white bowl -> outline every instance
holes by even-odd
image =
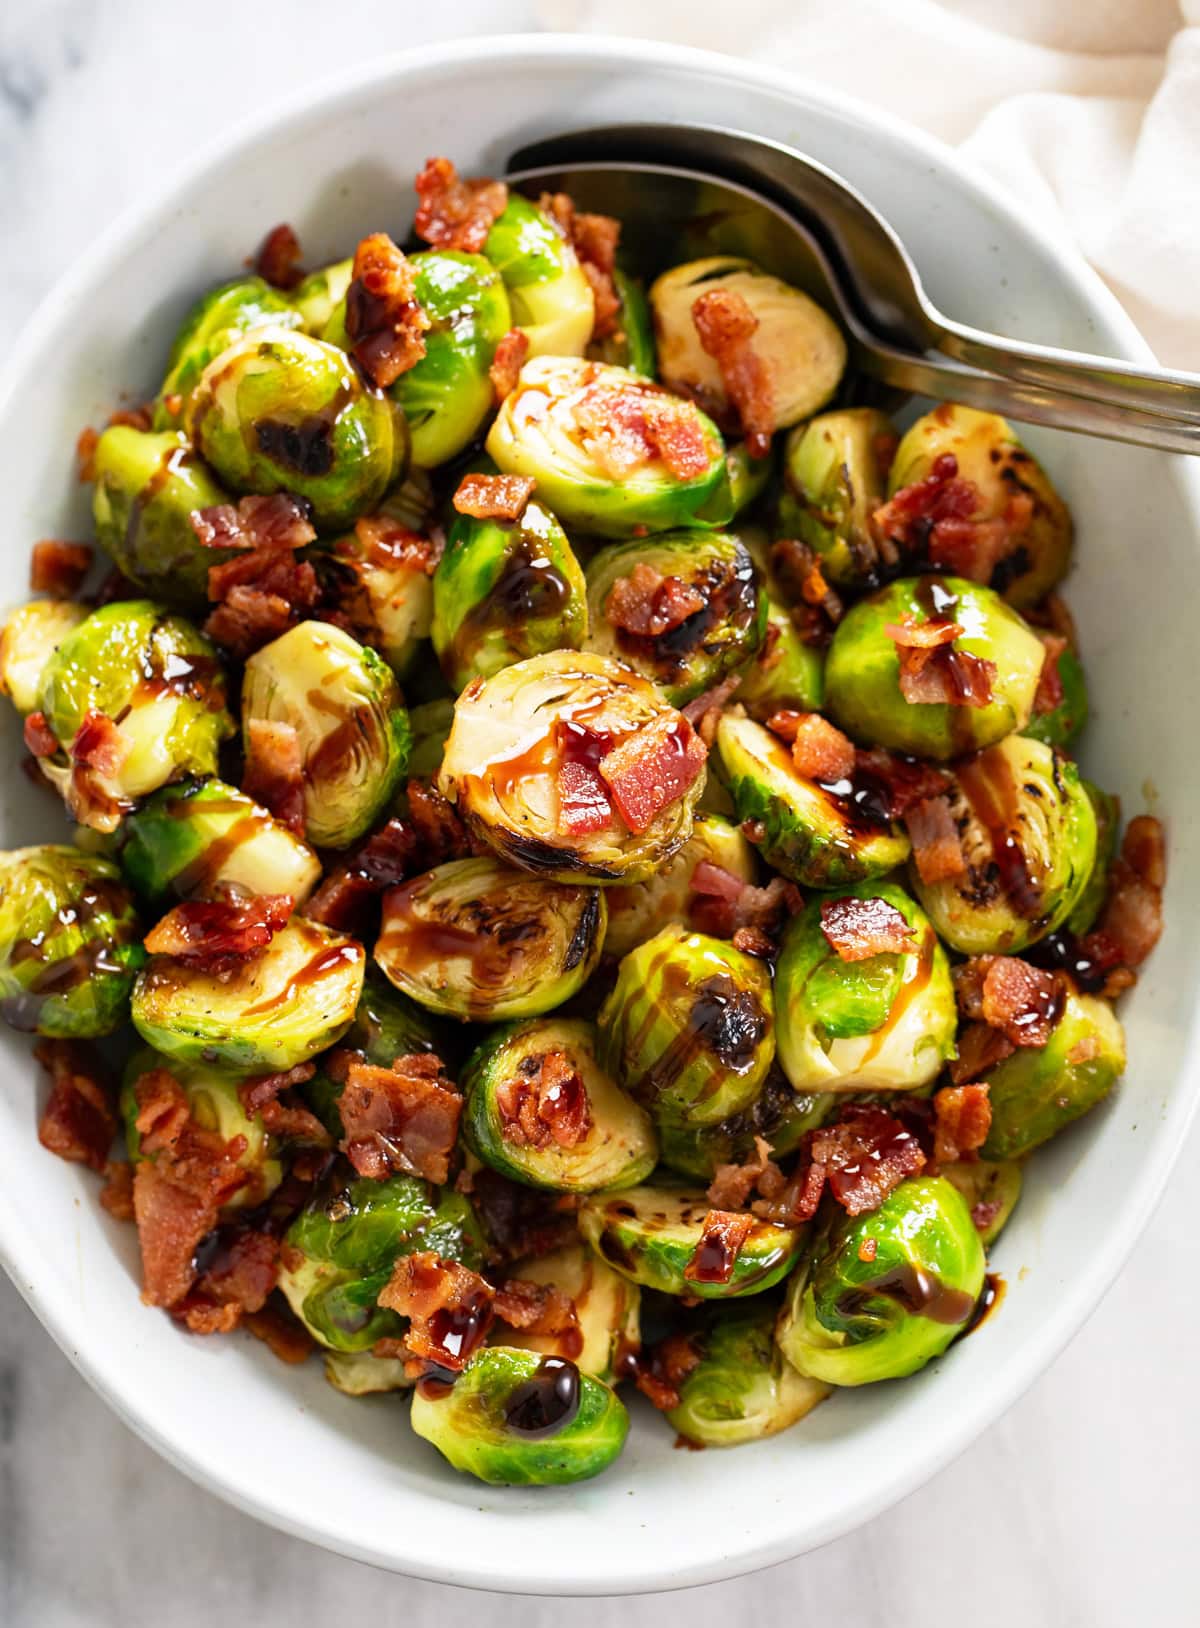
[[[1114,1099],[1033,1159],[1021,1205],[994,1255],[1008,1295],[982,1328],[915,1379],[838,1394],[793,1432],[734,1452],[676,1453],[669,1430],[640,1402],[625,1456],[599,1480],[568,1489],[494,1490],[455,1475],[409,1429],[401,1400],[345,1400],[324,1383],[319,1362],[286,1370],[249,1338],[195,1339],[139,1303],[136,1239],[99,1210],[95,1178],[44,1153],[34,1139],[39,1085],[24,1041],[4,1033],[0,1086],[0,1252],[13,1279],[68,1356],[132,1427],[186,1473],[252,1514],[347,1555],[434,1580],[521,1592],[610,1594],[710,1582],[791,1557],[865,1521],[942,1466],[1008,1406],[1069,1340],[1112,1280],[1161,1192],[1194,1104],[1189,1038],[1198,979],[1197,884],[1196,764],[1181,724],[1196,672],[1200,482],[1184,461],[1061,435],[1029,434],[1077,517],[1080,563],[1069,594],[1080,622],[1094,701],[1085,765],[1133,811],[1144,805],[1148,778],[1170,823],[1168,931],[1125,1008],[1131,1069]],[[366,229],[406,226],[413,176],[428,154],[446,152],[470,172],[497,172],[516,143],[581,123],[647,117],[740,126],[792,143],[846,175],[893,221],[943,308],[978,326],[1067,347],[1148,361],[1146,346],[1097,279],[952,154],[915,132],[788,76],[707,54],[635,42],[518,36],[419,51],[351,73],[244,130],[100,241],[50,298],[28,330],[0,391],[0,446],[5,447],[3,602],[24,594],[28,547],[37,536],[87,536],[86,496],[74,482],[72,444],[81,425],[101,422],[119,392],[151,393],[176,324],[195,294],[227,275],[277,220],[297,226],[310,264],[343,253]],[[66,835],[18,771],[19,729],[4,708],[2,846]]]

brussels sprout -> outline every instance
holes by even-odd
[[[628,886],[609,886],[604,893],[609,915],[603,949],[608,956],[622,957],[669,924],[691,925],[690,911],[700,896],[693,889],[692,880],[698,864],[711,864],[752,885],[757,876],[757,865],[753,849],[739,829],[717,814],[697,815],[691,835],[682,848],[646,881]]]
[[[1018,1161],[1010,1159],[995,1161],[977,1158],[963,1160],[940,1166],[939,1174],[957,1189],[966,1202],[985,1248],[990,1248],[1005,1226],[1017,1204],[1022,1189],[1022,1168]]]
[[[574,830],[561,816],[563,770],[570,763],[590,768],[597,751],[601,762],[639,732],[668,744],[663,749],[691,751],[691,736],[684,721],[664,701],[655,686],[623,665],[593,654],[558,651],[516,663],[483,682],[475,681],[459,698],[438,781],[440,791],[457,805],[469,828],[512,863],[560,880],[643,881],[684,844],[691,832],[693,811],[704,787],[704,769],[636,830],[605,800],[602,826],[590,817]]]
[[[462,1135],[474,1154],[502,1174],[523,1184],[564,1192],[590,1192],[632,1186],[649,1176],[657,1161],[658,1146],[650,1120],[596,1060],[596,1035],[590,1023],[556,1016],[519,1024],[509,1024],[488,1034],[467,1063],[461,1080],[465,1101]],[[543,1120],[538,1109],[550,1102],[564,1117]],[[568,1129],[581,1132],[574,1142],[561,1133]]]
[[[1019,609],[1035,605],[1063,579],[1070,563],[1073,529],[1070,513],[1036,459],[1021,444],[1004,418],[965,406],[942,404],[913,424],[901,440],[890,471],[889,496],[928,477],[939,457],[953,456],[958,479],[972,483],[979,501],[970,519],[984,522],[1007,519],[1014,499],[1025,499],[1033,506],[1029,523],[1021,532],[1014,551],[1000,560],[991,577],[992,586]]]
[[[328,1383],[347,1397],[357,1397],[411,1389],[416,1381],[408,1374],[406,1361],[401,1358],[377,1357],[372,1351],[349,1352],[328,1351],[324,1359],[324,1374]]]
[[[488,858],[478,857],[447,862],[390,891],[385,897],[381,933],[374,952],[382,970],[397,988],[426,1008],[466,1020],[492,1020],[536,1015],[560,1004],[583,986],[599,960],[607,914],[600,890],[531,877]]]
[[[362,988],[365,953],[360,945],[298,915],[273,937],[269,947],[228,971],[211,972],[168,956],[153,956],[138,977],[132,996],[132,1020],[143,1039],[170,1058],[190,1062],[206,1061],[247,1074],[285,1071],[313,1057],[334,1043],[351,1024]]]
[[[991,590],[955,577],[929,575],[898,580],[852,607],[837,628],[826,659],[825,678],[827,706],[836,722],[860,744],[879,747],[943,761],[985,748],[1028,723],[1044,660],[1044,646],[1032,629]],[[902,623],[906,616],[921,621],[946,618],[965,629],[949,648],[994,663],[990,702],[982,706],[907,701],[901,692],[899,649],[885,629]]]
[[[318,569],[328,584],[347,631],[381,655],[399,679],[406,677],[418,658],[431,631],[433,616],[432,546],[422,538],[387,535],[364,528],[362,535],[357,530],[335,541],[330,552],[318,556]]]
[[[297,907],[307,899],[321,876],[321,866],[313,850],[240,790],[218,779],[192,780],[161,789],[125,819],[121,832],[120,862],[125,875],[140,895],[155,904],[209,890],[217,883],[229,883],[258,894],[288,894]]]
[[[454,721],[454,701],[447,697],[410,708],[409,719],[412,736],[412,743],[407,770],[410,779],[436,779],[443,760],[445,745]]]
[[[963,1197],[945,1177],[918,1176],[902,1182],[876,1210],[856,1217],[839,1213],[816,1238],[792,1280],[776,1334],[784,1355],[800,1373],[833,1385],[851,1386],[908,1376],[942,1353],[969,1320],[985,1282],[984,1248]]]
[[[1078,937],[1085,935],[1095,923],[1106,901],[1108,891],[1109,869],[1116,852],[1120,828],[1120,801],[1085,779],[1083,787],[1091,803],[1096,822],[1096,856],[1086,884],[1065,922],[1069,932]]]
[[[759,323],[752,342],[755,353],[764,362],[769,380],[775,429],[785,428],[816,412],[834,395],[846,364],[846,344],[835,322],[809,297],[746,260],[728,256],[713,256],[674,267],[654,281],[649,296],[655,324],[660,378],[671,388],[705,403],[718,416],[729,407],[720,367],[702,347],[693,314],[694,303],[706,293],[722,291],[742,297]]]
[[[530,502],[517,522],[456,516],[449,529],[446,548],[434,574],[432,637],[446,680],[458,691],[476,676],[486,678],[521,659],[561,648],[579,648],[588,634],[588,608],[584,575],[556,518],[537,502]]]
[[[600,549],[587,566],[589,633],[586,648],[622,660],[655,682],[673,705],[680,705],[712,687],[755,652],[765,637],[767,608],[758,591],[753,563],[744,545],[733,535],[684,529]],[[625,623],[653,623],[656,617],[674,624],[657,633],[630,632]]]
[[[524,364],[516,388],[506,397],[487,437],[486,450],[504,473],[536,478],[539,497],[565,525],[615,539],[692,524],[721,526],[732,517],[732,500],[724,443],[715,425],[693,404],[679,399],[625,369],[565,357],[544,356]],[[664,429],[669,427],[672,463],[686,472],[675,475],[660,453]],[[614,425],[650,425],[655,433],[617,435]]]
[[[387,1285],[398,1258],[427,1250],[476,1270],[482,1264],[485,1246],[479,1223],[467,1199],[454,1191],[437,1189],[407,1174],[379,1180],[351,1176],[339,1165],[289,1227],[279,1283],[292,1308],[315,1339],[330,1350],[349,1353],[367,1352],[377,1339],[402,1335],[406,1323],[396,1312],[377,1306],[379,1292]]]
[[[715,1124],[748,1107],[760,1091],[776,1049],[770,974],[764,963],[719,940],[672,925],[624,957],[614,986],[599,1015],[600,1061],[657,1118],[694,1126]]]
[[[569,1244],[551,1253],[518,1264],[513,1270],[517,1279],[558,1288],[573,1301],[578,1327],[555,1335],[519,1330],[508,1331],[505,1343],[512,1347],[573,1360],[582,1372],[611,1385],[628,1376],[631,1359],[640,1349],[640,1289],[612,1270],[590,1249],[580,1244]]]
[[[246,275],[234,279],[206,293],[193,306],[177,334],[169,356],[167,372],[155,406],[154,429],[164,430],[176,427],[184,407],[207,365],[234,342],[253,330],[269,326],[287,329],[301,324],[303,314],[294,308],[292,300],[257,275]]]
[[[725,714],[718,725],[716,750],[740,821],[748,822],[752,839],[770,865],[803,886],[834,889],[885,874],[907,859],[911,844],[901,827],[879,811],[876,803],[855,780],[825,785],[800,776],[786,743],[752,719]]]
[[[870,882],[848,889],[848,896],[882,901],[905,917],[916,950],[876,954],[857,961],[842,961],[822,933],[822,901],[813,900],[787,924],[774,979],[779,1060],[796,1092],[914,1090],[931,1082],[955,1053],[957,1013],[948,959],[922,909],[899,887],[889,882]]]
[[[353,258],[347,258],[318,269],[306,275],[291,293],[291,303],[300,316],[300,324],[305,332],[315,337],[322,337],[336,310],[342,303],[353,274]]]
[[[422,1380],[415,1390],[410,1417],[415,1433],[435,1446],[454,1468],[495,1485],[562,1485],[599,1475],[620,1453],[628,1430],[628,1413],[612,1388],[580,1370],[569,1360],[497,1345],[478,1353],[450,1388],[437,1380]]]
[[[706,1447],[729,1447],[771,1436],[793,1426],[830,1394],[831,1387],[799,1374],[784,1358],[774,1339],[775,1307],[756,1305],[714,1311],[708,1324],[690,1336],[690,1344],[700,1359],[679,1384],[680,1403],[666,1414],[668,1423],[689,1443]]]
[[[645,378],[654,379],[656,371],[656,360],[652,318],[646,294],[640,282],[631,277],[619,267],[615,267],[612,276],[615,291],[620,302],[616,331],[603,339],[590,341],[585,352],[589,359],[624,367]]]
[[[824,657],[821,650],[805,643],[786,609],[765,591],[760,594],[767,607],[767,621],[764,641],[754,658],[744,669],[740,684],[733,697],[755,719],[764,721],[779,710],[820,711],[824,703]]]
[[[779,523],[782,535],[801,539],[816,552],[825,578],[843,588],[876,586],[883,569],[895,560],[882,557],[870,524],[872,512],[883,500],[886,481],[886,462],[895,444],[894,430],[886,415],[872,408],[852,408],[820,415],[790,433],[785,448],[785,490],[780,505]]]
[[[1057,664],[1063,697],[1050,711],[1032,714],[1023,731],[1028,736],[1060,749],[1068,748],[1079,735],[1087,719],[1089,708],[1086,680],[1083,668],[1076,653],[1068,647],[1060,653]]]
[[[732,517],[736,519],[744,514],[766,490],[774,473],[775,461],[772,455],[758,457],[750,455],[745,442],[738,442],[728,447],[726,460],[732,498]]]
[[[530,356],[581,357],[591,336],[595,312],[593,292],[573,248],[550,217],[524,197],[511,192],[504,211],[492,226],[485,244],[485,256],[499,272],[508,293],[512,322],[528,336]]]
[[[1096,813],[1075,765],[1041,743],[1016,734],[957,766],[948,796],[967,868],[961,876],[925,884],[914,866],[911,885],[942,939],[961,954],[1016,953],[1061,926],[1077,906],[1094,868],[1097,840]]]
[[[258,651],[246,662],[242,694],[242,712],[248,746],[251,721],[266,720],[292,725],[299,737],[304,773],[304,818],[307,838],[318,846],[345,848],[365,832],[389,801],[408,761],[409,727],[394,676],[378,655],[338,628],[321,621],[303,621]]]
[[[991,1127],[981,1153],[988,1159],[1018,1158],[1032,1151],[1104,1099],[1122,1073],[1126,1062],[1123,1028],[1111,1007],[1104,1000],[1071,992],[1067,996],[1048,1043],[1042,1048],[1021,1048],[987,1073],[992,1114]]]
[[[0,632],[0,693],[8,696],[19,713],[25,716],[36,708],[43,675],[50,660],[61,643],[87,615],[86,607],[73,602],[38,598],[12,611]]]
[[[773,1158],[795,1151],[806,1132],[817,1127],[826,1119],[836,1100],[832,1093],[796,1093],[777,1063],[770,1071],[760,1093],[747,1108],[713,1125],[691,1126],[665,1119],[658,1126],[661,1162],[671,1170],[694,1181],[710,1182],[721,1164],[741,1164],[753,1156],[759,1137],[769,1144]]]
[[[391,487],[378,507],[378,514],[383,518],[392,520],[419,535],[426,535],[434,520],[436,501],[430,472],[412,465],[408,470],[404,478]]]
[[[92,612],[63,639],[44,669],[38,703],[55,738],[68,751],[89,713],[103,713],[112,721],[127,750],[118,768],[103,779],[112,804],[87,799],[86,806],[75,806],[71,770],[43,759],[43,769],[63,791],[73,812],[100,831],[112,831],[131,802],[182,776],[214,774],[219,744],[235,729],[224,704],[224,680],[213,644],[186,621],[166,614],[148,600],[114,602]]]
[[[58,1037],[94,1037],[111,1033],[128,1019],[130,994],[136,972],[145,958],[132,901],[114,863],[68,846],[43,845],[0,854],[0,1016],[15,1029]]]
[[[705,1299],[729,1299],[759,1293],[779,1282],[797,1262],[806,1229],[755,1221],[733,1264],[732,1273],[726,1283],[684,1276],[702,1243],[709,1206],[703,1190],[671,1185],[644,1185],[609,1196],[598,1194],[585,1198],[579,1212],[579,1228],[585,1240],[620,1274],[646,1287],[670,1294]]]
[[[408,458],[407,426],[402,411],[386,396],[367,384],[341,349],[301,333],[272,328],[255,331],[229,347],[205,369],[186,407],[184,428],[223,481],[237,491],[267,494],[285,490],[309,501],[317,528],[343,528],[376,506],[391,482],[402,474]]]

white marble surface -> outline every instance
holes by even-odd
[[[1186,1627],[1200,1622],[1194,1575],[1200,1429],[1195,1386],[1200,1312],[1188,1268],[1196,1225],[1191,1206],[1200,1132],[1184,1150],[1171,1190],[1121,1278],[1066,1354],[1010,1414],[925,1488],[863,1530],[811,1556],[752,1578],[667,1597],[572,1603],[487,1597],[386,1576],[259,1527],[193,1486],[134,1438],[85,1386],[6,1281],[0,1283],[0,1628],[99,1628],[112,1624],[191,1628],[217,1620],[250,1621],[262,1627],[361,1620],[466,1628],[483,1612],[496,1626],[557,1623],[565,1608],[583,1628],[774,1619],[802,1623],[834,1617],[854,1628],[993,1628]],[[340,65],[418,38],[535,26],[534,0],[461,0],[444,11],[408,0],[213,1],[188,8],[157,0],[9,0],[0,10],[0,342],[9,340],[70,255],[139,192],[242,114]]]

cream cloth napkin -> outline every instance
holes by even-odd
[[[1200,0],[912,0],[539,0],[540,19],[550,27],[643,36],[727,51],[796,71],[915,122],[969,154],[1047,223],[1072,238],[1122,301],[1164,364],[1200,371]]]

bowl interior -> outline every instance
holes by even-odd
[[[1158,1194],[1191,1105],[1186,1061],[1199,946],[1195,914],[1181,908],[1200,880],[1192,755],[1173,738],[1195,660],[1190,608],[1200,595],[1197,480],[1178,460],[1042,431],[1027,436],[1076,513],[1080,561],[1067,592],[1080,624],[1094,707],[1084,754],[1086,770],[1136,811],[1149,801],[1169,817],[1171,866],[1167,934],[1125,1009],[1131,1068],[1115,1099],[1032,1161],[1022,1203],[994,1258],[1008,1285],[1003,1307],[975,1334],[912,1381],[839,1394],[792,1433],[733,1453],[681,1453],[639,1398],[627,1453],[601,1480],[566,1490],[498,1491],[455,1476],[409,1430],[402,1401],[344,1399],[323,1383],[319,1363],[288,1371],[252,1341],[191,1338],[139,1304],[135,1237],[99,1210],[94,1179],[42,1152],[34,1137],[41,1084],[22,1039],[0,1034],[0,1247],[15,1281],[70,1355],[132,1425],[190,1474],[254,1513],[350,1555],[438,1580],[520,1591],[614,1593],[710,1581],[790,1556],[841,1533],[923,1479],[999,1413],[1055,1354],[1106,1288]],[[499,172],[514,145],[570,125],[643,116],[742,126],[791,143],[845,174],[895,224],[939,304],[977,326],[1078,349],[1145,357],[1139,340],[1099,284],[925,139],[779,76],[722,59],[641,44],[529,38],[420,52],[356,76],[228,149],[101,250],[35,323],[0,404],[0,445],[7,448],[0,602],[25,594],[28,547],[37,536],[89,536],[86,490],[76,485],[71,447],[82,425],[102,422],[119,393],[135,401],[156,388],[173,328],[195,294],[235,270],[274,222],[293,222],[310,265],[343,253],[367,229],[405,230],[412,208],[411,179],[429,153],[446,152],[471,173]],[[17,772],[20,730],[3,708],[2,846],[67,837],[61,814]],[[1170,591],[1145,592],[1150,568]]]

